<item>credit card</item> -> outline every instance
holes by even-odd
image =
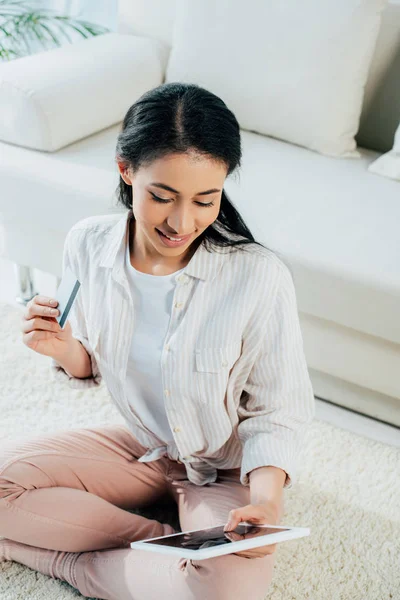
[[[60,312],[56,319],[62,329],[63,329],[68,317],[70,311],[74,303],[81,284],[68,266],[64,272],[59,286],[55,295],[55,299],[59,302],[57,307]]]

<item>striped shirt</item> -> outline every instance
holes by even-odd
[[[84,218],[70,229],[64,242],[63,273],[67,265],[82,284],[69,317],[74,337],[82,343],[91,358],[92,376],[84,379],[72,377],[54,358],[50,359],[54,376],[66,381],[74,388],[97,387],[104,379],[112,400],[126,421],[127,426],[139,442],[149,450],[138,460],[148,462],[166,455],[185,464],[188,480],[200,486],[217,480],[217,469],[241,468],[240,478],[242,485],[249,485],[249,472],[261,466],[275,466],[287,472],[284,487],[290,488],[296,480],[299,456],[307,429],[315,415],[315,401],[305,358],[293,280],[289,269],[276,254],[255,244],[247,246],[245,251],[222,248],[210,252],[200,244],[183,271],[177,274],[170,321],[161,356],[164,402],[174,440],[166,444],[143,424],[128,400],[126,381],[128,357],[135,320],[134,308],[124,266],[132,210],[125,212]]]

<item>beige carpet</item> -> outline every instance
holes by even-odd
[[[400,600],[400,450],[365,438],[316,420],[312,425],[301,462],[299,482],[293,489],[285,490],[285,514],[282,524],[311,527],[310,537],[281,543],[277,549],[274,578],[267,596],[271,600]],[[35,353],[24,346],[20,329],[20,311],[11,305],[0,304],[0,439],[21,439],[32,434],[52,432],[63,429],[124,422],[110,401],[104,384],[99,390],[79,391],[54,382],[49,372],[49,359]],[[5,600],[70,600],[83,597],[67,584],[35,572],[17,563],[7,562],[0,564],[0,599]]]

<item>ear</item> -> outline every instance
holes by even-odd
[[[132,179],[129,172],[129,167],[127,167],[125,162],[117,160],[117,165],[121,176],[125,183],[129,185],[132,185]]]

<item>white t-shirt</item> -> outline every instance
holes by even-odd
[[[135,311],[135,326],[129,351],[126,383],[129,403],[143,424],[163,441],[172,442],[174,438],[169,424],[164,404],[164,398],[161,365],[161,355],[171,315],[176,275],[184,270],[184,268],[168,275],[158,276],[141,272],[133,267],[130,260],[129,243],[126,243],[125,267]]]

